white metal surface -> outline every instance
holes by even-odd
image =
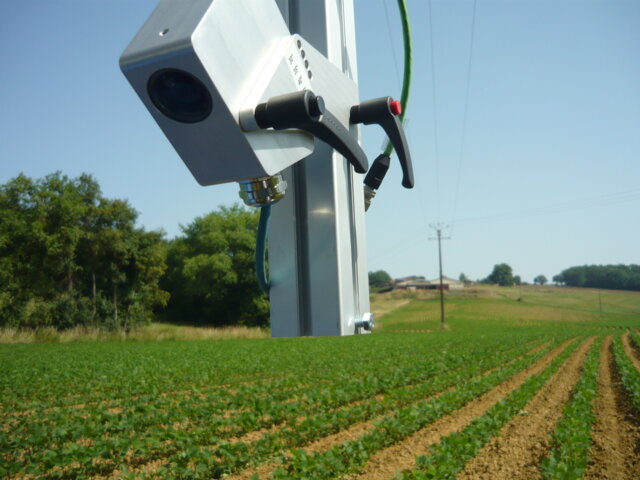
[[[255,130],[252,112],[256,105],[272,97],[307,88],[322,96],[328,110],[357,137],[358,127],[349,126],[349,109],[358,102],[353,0],[161,0],[160,4],[121,56],[121,69],[199,183],[205,185],[274,175],[282,170],[289,187],[285,198],[273,206],[269,238],[269,263],[272,336],[347,335],[364,332],[361,326],[369,309],[362,175],[356,174],[346,160],[326,144],[299,130]],[[169,68],[184,71],[199,79],[212,97],[211,114],[192,123],[182,123],[162,114],[148,95],[148,82],[154,73]]]
[[[240,109],[248,102],[264,101],[272,96],[288,93],[299,88],[284,59],[285,53],[291,49],[291,36],[274,1],[258,0],[162,0],[121,56],[120,62],[123,72],[156,121],[199,183],[206,185],[273,175],[311,153],[314,147],[313,137],[300,131],[267,131],[244,132],[238,127]],[[197,123],[182,123],[169,118],[156,109],[147,92],[147,81],[153,73],[164,68],[176,68],[190,73],[204,83],[213,98],[213,112],[204,120]]]
[[[322,142],[317,142],[313,155],[283,172],[289,186],[286,198],[273,207],[269,239],[269,259],[271,282],[271,300],[272,336],[327,335],[348,335],[362,332],[355,326],[369,310],[368,282],[362,182],[362,175],[356,174],[343,158]],[[327,69],[327,78],[312,79],[313,91],[324,96],[326,101],[342,103],[337,96],[344,95],[352,105],[358,102],[357,92],[340,91],[335,85],[345,85],[348,76],[355,87],[357,78],[353,5],[353,0],[279,0],[278,4],[287,20],[291,31],[298,33],[336,66],[335,70],[347,74],[340,80]],[[334,110],[342,110],[336,104]]]

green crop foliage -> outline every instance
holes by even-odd
[[[637,350],[638,349],[640,352],[640,335],[637,330],[631,330],[630,333],[631,340]]]
[[[613,343],[613,351],[616,364],[622,378],[623,385],[631,397],[634,409],[638,412],[640,412],[640,373],[629,358],[624,350],[620,336],[615,336]]]
[[[418,430],[462,406],[533,363],[546,353],[548,349],[515,361],[487,375],[460,381],[456,388],[427,400],[409,406],[397,411],[381,420],[372,431],[353,441],[335,447],[325,452],[312,455],[300,451],[286,469],[275,472],[274,479],[303,478],[325,479],[336,478],[347,473],[354,472],[363,466],[373,453],[407,437]]]
[[[318,438],[339,431],[355,423],[398,410],[409,420],[422,399],[450,388],[476,382],[475,376],[520,356],[537,345],[554,340],[547,348],[566,337],[555,337],[526,329],[512,331],[507,341],[502,331],[421,336],[401,334],[330,339],[305,339],[169,342],[119,342],[50,344],[0,345],[0,394],[1,404],[0,453],[3,457],[0,476],[30,474],[39,478],[79,478],[128,471],[137,478],[145,464],[161,459],[166,477],[208,478],[221,476],[281,455]],[[249,432],[276,426],[276,430],[247,442],[231,441]],[[365,359],[367,368],[353,369]]]
[[[483,415],[474,420],[460,432],[451,434],[443,438],[440,442],[429,449],[429,456],[418,456],[416,470],[404,472],[398,477],[404,480],[424,480],[428,479],[449,480],[455,480],[457,474],[472,457],[515,415],[525,407],[528,402],[535,394],[558,369],[567,358],[578,347],[578,341],[574,343],[559,354],[543,372],[532,376],[503,400],[492,407]]]
[[[383,328],[372,335],[338,338],[268,339],[172,341],[119,341],[21,344],[0,344],[0,478],[74,479],[100,477],[209,479],[226,477],[262,463],[282,461],[282,467],[272,477],[328,479],[344,477],[360,471],[374,454],[406,438],[478,397],[527,368],[568,339],[576,340],[547,370],[474,422],[472,428],[443,441],[441,449],[422,460],[414,478],[450,478],[525,401],[541,387],[552,372],[586,336],[619,333],[636,322],[629,312],[637,310],[635,297],[617,305],[622,293],[602,295],[603,317],[593,292],[582,292],[574,298],[566,288],[550,297],[546,289],[493,289],[488,296],[473,300],[474,293],[451,295],[448,331],[437,331],[438,304],[425,294],[417,294],[383,317]],[[548,456],[556,462],[581,461],[587,440],[581,436],[590,419],[580,413],[587,405],[591,369],[598,362],[591,351],[581,380],[553,438],[553,451]],[[373,422],[360,437],[317,453],[304,450],[311,443],[362,422]],[[617,337],[614,347],[617,364],[629,392],[638,392],[637,376]],[[422,329],[433,331],[419,334],[398,332]],[[637,325],[631,329],[631,340],[637,342]]]
[[[596,397],[599,368],[600,353],[600,342],[595,342],[592,347],[585,362],[582,375],[575,387],[570,401],[563,410],[563,414],[551,438],[552,447],[549,453],[541,463],[539,467],[545,479],[564,480],[581,479],[589,461],[588,452],[592,445],[591,431],[595,420],[594,401]]]

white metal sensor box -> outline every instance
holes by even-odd
[[[162,0],[121,56],[120,63],[123,73],[198,182],[207,185],[273,175],[312,153],[314,146],[313,136],[298,130],[274,131],[244,131],[238,126],[241,109],[272,97],[309,87],[308,76],[301,80],[294,70],[304,69],[304,60],[274,1],[253,0]]]

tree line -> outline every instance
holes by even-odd
[[[268,299],[259,289],[254,270],[255,242],[259,212],[238,206],[222,207],[181,227],[181,235],[168,241],[162,231],[147,231],[136,226],[137,213],[126,201],[104,198],[97,182],[89,175],[70,178],[58,172],[36,180],[21,175],[0,186],[0,326],[33,328],[48,326],[63,329],[80,325],[126,331],[159,318],[181,323],[217,326],[232,325],[267,326],[269,321]],[[568,268],[552,278],[554,282],[569,286],[613,289],[640,290],[640,265],[588,265]],[[507,263],[496,264],[489,277],[478,282],[508,286],[522,283]],[[370,274],[370,284],[378,289],[388,286],[392,281],[388,273],[381,270]],[[548,280],[540,274],[533,282],[543,285]]]
[[[640,291],[640,265],[621,265],[594,265],[576,266],[565,269],[559,274],[552,277],[552,281],[559,285],[578,287],[636,291]],[[477,283],[504,286],[525,285],[520,276],[514,275],[512,267],[505,263],[495,264],[491,273],[486,277],[475,282]],[[375,272],[369,272],[369,283],[371,287],[379,288],[392,284],[391,278],[387,272],[380,270]],[[534,285],[545,285],[548,281],[547,277],[541,274],[533,278]],[[459,277],[460,282],[468,283],[469,279],[462,272]]]
[[[258,215],[237,206],[225,208],[196,219],[182,229],[182,235],[168,241],[162,231],[147,231],[136,226],[137,212],[125,201],[104,198],[97,182],[89,175],[70,178],[58,172],[37,180],[21,175],[0,186],[0,326],[33,328],[48,326],[64,329],[79,325],[127,331],[158,317],[173,321],[221,326],[233,324],[264,325],[268,322],[268,302],[257,286],[253,265]]]
[[[552,277],[552,281],[559,285],[577,287],[622,290],[640,291],[640,265],[621,265],[594,265],[576,266],[565,269],[559,274]],[[477,283],[497,284],[501,286],[510,286],[523,284],[519,276],[513,274],[512,268],[505,262],[494,266],[493,270],[489,276]],[[539,275],[534,278],[534,284],[543,285],[549,282],[544,275]]]
[[[559,274],[552,277],[552,281],[559,285],[577,287],[622,290],[640,291],[640,265],[621,265],[594,265],[576,266],[565,269]],[[491,274],[478,283],[497,284],[501,286],[507,286],[518,285],[522,283],[519,276],[513,275],[512,268],[505,263],[495,265]],[[539,275],[534,278],[534,284],[543,285],[549,280],[543,275]]]
[[[564,270],[559,274],[553,277],[553,281],[557,283],[575,287],[597,288],[619,290],[627,290],[640,291],[640,265],[621,265],[595,265],[575,266]]]

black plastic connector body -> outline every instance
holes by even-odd
[[[411,158],[408,146],[402,125],[397,114],[392,109],[392,103],[395,103],[391,97],[383,97],[366,101],[352,107],[350,113],[350,123],[355,124],[362,123],[366,125],[373,124],[378,124],[384,129],[397,153],[403,173],[402,185],[406,188],[413,188],[414,184],[414,176]]]
[[[317,96],[311,91],[306,90],[269,98],[267,102],[258,105],[254,112],[255,121],[261,129],[272,128],[276,130],[293,129],[300,129],[327,143],[349,161],[357,173],[365,173],[368,168],[368,161],[366,155],[355,138],[326,107],[321,96]]]
[[[384,154],[381,154],[375,159],[364,180],[365,185],[369,187],[374,190],[378,189],[388,170],[390,165],[390,157]]]

